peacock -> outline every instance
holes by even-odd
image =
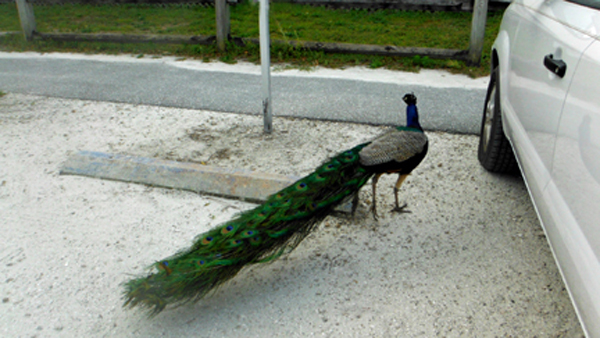
[[[271,196],[262,205],[239,214],[233,219],[198,236],[190,247],[154,264],[149,275],[133,279],[124,284],[124,306],[145,308],[153,315],[157,314],[170,304],[176,305],[198,300],[234,276],[247,265],[271,261],[292,250],[342,201],[352,198],[357,202],[359,189],[372,177],[372,214],[377,220],[376,193],[377,181],[382,174],[398,173],[398,179],[394,187],[395,205],[393,211],[405,212],[406,203],[400,206],[398,200],[398,190],[405,179],[424,158],[428,149],[428,139],[419,123],[416,95],[409,93],[402,98],[407,105],[407,126],[396,127],[369,142],[360,144],[329,159],[310,174]]]

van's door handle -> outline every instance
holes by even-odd
[[[565,62],[559,59],[554,59],[553,54],[549,54],[544,57],[544,66],[549,70],[558,76],[562,78],[565,74],[566,72],[567,66]]]

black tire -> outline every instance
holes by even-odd
[[[499,73],[498,67],[495,67],[492,72],[486,96],[480,133],[480,140],[478,150],[478,158],[481,164],[486,170],[497,173],[514,173],[518,172],[518,166],[511,146],[503,131],[500,101],[500,89],[498,85]]]

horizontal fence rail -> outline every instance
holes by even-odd
[[[204,4],[208,3],[215,6],[216,16],[216,34],[212,36],[201,36],[138,34],[99,33],[94,34],[82,33],[45,33],[36,31],[35,19],[31,3],[60,3],[64,0],[15,0],[17,5],[23,31],[27,40],[39,39],[46,40],[85,42],[144,43],[189,44],[211,45],[216,43],[220,51],[225,50],[227,41],[239,44],[259,44],[259,38],[239,38],[230,36],[230,18],[229,5],[237,4],[239,0],[201,0],[193,3]],[[473,0],[473,16],[469,48],[465,50],[412,47],[403,47],[388,45],[377,45],[324,42],[271,40],[276,44],[287,44],[297,48],[330,53],[345,53],[408,57],[417,56],[425,56],[435,59],[452,59],[465,61],[470,65],[479,65],[481,59],[488,6],[488,0]],[[405,0],[399,1],[387,0],[363,1],[357,0],[349,1],[285,0],[280,2],[313,3],[333,3],[357,6],[369,3],[375,6],[390,6],[394,4],[417,5],[436,3],[445,8],[456,6],[466,1],[458,0]],[[103,4],[115,4],[131,2],[130,0],[79,0],[78,3]],[[162,3],[166,4],[189,3],[189,0],[135,0],[138,2],[151,4]],[[1,3],[8,0],[0,0]]]

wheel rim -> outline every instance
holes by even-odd
[[[484,119],[482,131],[483,149],[485,151],[487,151],[487,148],[490,141],[491,134],[491,130],[493,125],[495,106],[496,88],[495,84],[494,84],[489,94],[488,99],[486,103],[484,114]]]

